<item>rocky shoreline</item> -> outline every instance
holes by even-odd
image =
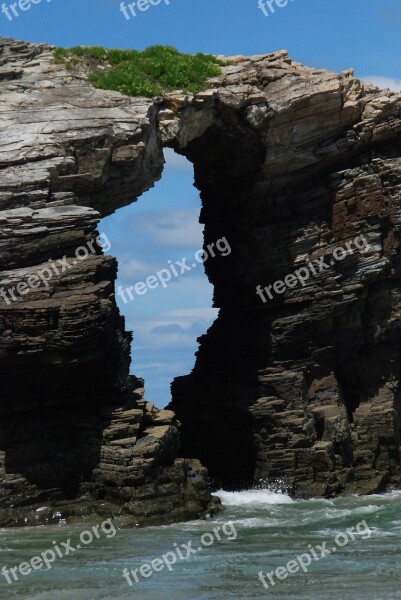
[[[0,437],[0,526],[9,526],[91,518],[95,515],[112,514],[128,525],[152,524],[197,518],[217,513],[222,506],[211,494],[206,467],[212,479],[230,489],[280,481],[295,496],[331,496],[341,493],[370,493],[400,486],[400,363],[401,308],[399,251],[401,170],[399,141],[401,96],[362,83],[349,71],[340,74],[304,67],[283,52],[253,57],[231,57],[221,76],[208,81],[208,89],[193,95],[177,92],[152,100],[92,88],[84,74],[71,73],[53,61],[51,46],[0,38],[1,143],[0,148],[0,289],[18,289],[51,261],[67,260],[68,268],[11,302],[0,296],[0,387],[2,391]],[[79,262],[73,258],[77,247],[95,247],[101,218],[132,202],[161,178],[165,146],[172,147],[195,163],[195,184],[201,190],[205,244],[226,236],[233,250],[231,256],[205,264],[220,315],[201,342],[193,374],[174,380],[171,410],[159,410],[144,399],[143,382],[129,375],[131,336],[115,303],[116,261],[98,249]],[[256,286],[275,282],[313,259],[321,259],[362,233],[370,249],[330,266],[299,289],[290,289],[264,305],[257,296]]]

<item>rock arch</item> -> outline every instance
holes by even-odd
[[[15,288],[51,259],[74,258],[74,249],[94,240],[99,219],[139,196],[162,175],[162,145],[172,147],[194,162],[196,183],[201,192],[206,245],[224,234],[231,244],[232,254],[206,264],[220,316],[201,342],[193,374],[174,380],[172,406],[181,422],[181,451],[178,423],[172,411],[159,411],[143,399],[143,382],[129,376],[129,335],[114,300],[115,260],[98,252],[10,304],[3,296],[0,306],[0,372],[2,423],[0,429],[0,493],[1,523],[38,522],[33,506],[47,502],[46,519],[57,519],[54,503],[63,504],[64,516],[118,508],[127,522],[190,518],[215,509],[200,458],[214,479],[230,487],[281,480],[294,495],[331,495],[345,491],[370,492],[399,485],[400,404],[399,395],[399,288],[400,96],[362,83],[349,71],[339,74],[308,68],[292,61],[285,52],[253,57],[236,57],[204,91],[192,97],[178,92],[153,101],[93,89],[88,83],[53,63],[50,47],[0,39],[3,139],[0,156],[0,287]],[[312,261],[325,261],[335,250],[363,234],[367,251],[352,253],[294,287],[288,285],[263,303],[255,288],[271,285]]]

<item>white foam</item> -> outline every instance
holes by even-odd
[[[281,492],[275,492],[268,489],[253,489],[249,490],[233,492],[222,490],[220,490],[214,493],[220,498],[223,505],[226,506],[257,506],[261,507],[276,504],[287,504],[295,502],[289,496]]]

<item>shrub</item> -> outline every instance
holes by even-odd
[[[176,48],[169,46],[155,45],[143,51],[114,49],[106,49],[98,46],[92,47],[77,46],[71,49],[57,48],[54,52],[54,57],[57,62],[67,63],[67,59],[72,56],[77,57],[91,68],[89,78],[94,86],[103,89],[115,90],[130,96],[142,96],[151,97],[178,89],[194,93],[202,89],[207,79],[220,74],[223,63],[213,56],[200,53],[194,55],[179,52]],[[97,68],[101,65],[106,66],[106,70]],[[74,62],[67,64],[71,69]]]

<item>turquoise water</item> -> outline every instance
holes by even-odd
[[[109,530],[91,543],[53,563],[50,570],[42,567],[25,576],[18,573],[19,581],[8,584],[4,576],[0,575],[0,599],[49,600],[128,600],[133,598],[143,600],[203,600],[272,598],[284,600],[391,600],[401,597],[401,492],[357,498],[353,497],[324,500],[293,501],[285,495],[264,490],[256,490],[234,493],[220,492],[226,511],[217,519],[138,530]],[[71,538],[71,545],[76,547],[80,535],[88,526],[70,526],[62,525],[1,531],[1,566],[13,567],[54,546]],[[277,577],[266,590],[257,576],[260,571],[271,572],[313,548],[318,558],[322,552],[315,548],[325,542],[328,548],[336,547],[336,552],[317,561],[313,559],[305,574],[301,568],[281,581]],[[123,574],[124,567],[130,571],[157,558],[161,559],[153,563],[160,570],[149,573],[150,566],[143,569],[147,578],[136,572],[139,582],[129,585]],[[359,530],[353,529],[353,539],[340,536],[338,546],[335,542],[335,535],[361,523]],[[177,562],[168,569],[161,555],[174,551]],[[194,550],[201,549],[185,560],[177,559],[177,547],[185,557],[189,542]],[[219,541],[213,530],[218,528]],[[166,560],[174,562],[171,553]]]

